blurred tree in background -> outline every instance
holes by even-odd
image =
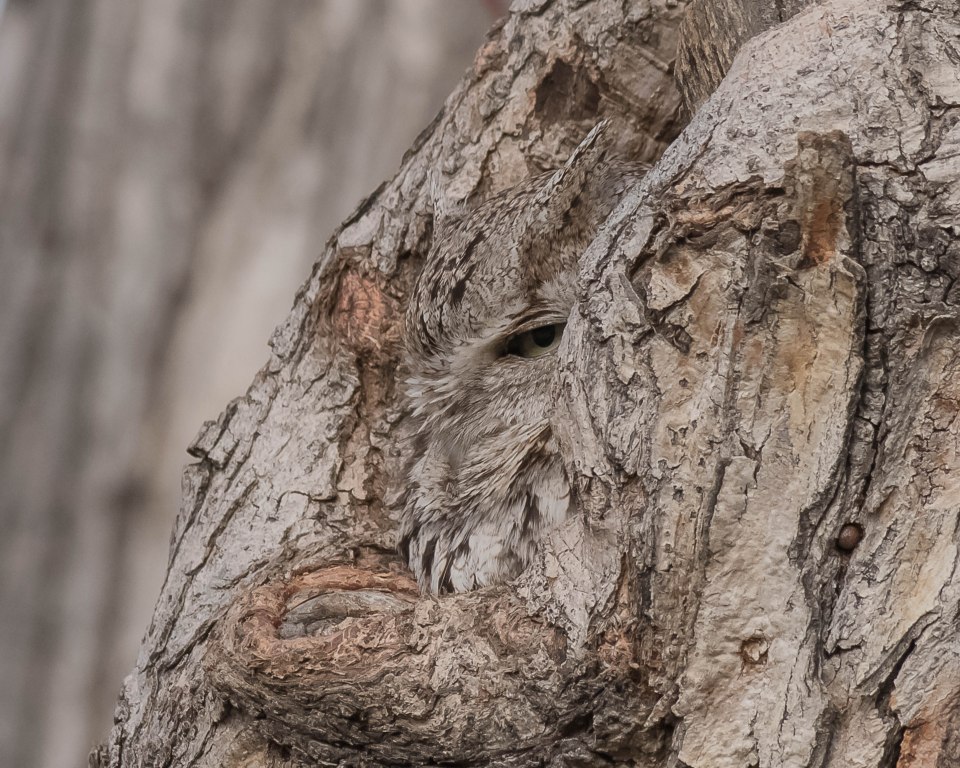
[[[105,735],[122,677],[130,668],[162,580],[186,445],[202,423],[245,387],[266,356],[265,343],[331,231],[378,181],[389,176],[419,130],[427,124],[468,65],[501,3],[472,0],[289,0],[280,4],[261,0],[14,0],[4,8],[0,34],[0,527],[0,766],[81,766],[89,746]]]

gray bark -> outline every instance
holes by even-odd
[[[764,31],[791,18],[806,6],[813,4],[814,0],[776,0],[772,2],[760,2],[756,0],[692,0],[682,22],[676,65],[677,79],[688,115],[693,114],[716,89],[729,69],[736,55],[744,43]]]
[[[404,297],[430,239],[430,169],[440,167],[447,199],[481,198],[559,159],[603,114],[637,160],[655,160],[672,134],[680,97],[668,80],[682,9],[675,3],[541,1],[516,3],[438,119],[414,146],[398,173],[341,226],[272,342],[273,355],[250,389],[196,439],[164,588],[136,670],[126,683],[111,741],[94,756],[98,766],[366,764],[733,766],[953,766],[960,757],[960,576],[958,570],[960,347],[960,9],[950,0],[898,4],[836,0],[809,8],[742,45],[723,81],[642,182],[629,192],[582,259],[579,297],[560,350],[562,374],[555,425],[581,509],[544,544],[538,562],[508,587],[449,597],[419,597],[392,553],[401,412],[395,382]]]
[[[301,2],[177,0],[42,0],[7,3],[0,26],[0,613],[0,766],[64,768],[84,765],[90,746],[108,734],[118,692],[133,663],[162,582],[187,445],[200,423],[246,387],[264,357],[267,337],[284,315],[325,238],[370,188],[394,171],[408,145],[434,114],[471,60],[491,20],[481,3],[440,0]]]

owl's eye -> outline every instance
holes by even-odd
[[[528,359],[540,357],[552,351],[560,343],[565,326],[565,322],[538,327],[515,335],[508,339],[505,348],[506,354]]]

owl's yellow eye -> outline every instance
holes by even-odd
[[[528,359],[540,357],[552,351],[559,344],[565,327],[565,323],[557,323],[536,328],[517,334],[508,339],[505,349],[506,354]]]

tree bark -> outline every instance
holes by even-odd
[[[339,229],[273,340],[273,355],[250,389],[195,440],[167,580],[136,671],[127,681],[111,741],[94,755],[97,765],[408,765],[871,766],[952,766],[960,759],[960,583],[957,542],[960,501],[960,317],[960,9],[950,0],[896,3],[835,0],[811,7],[743,44],[722,82],[672,145],[680,99],[669,78],[683,8],[673,2],[630,3],[515,1],[509,18],[479,52],[474,68],[390,180]],[[657,164],[625,197],[582,258],[578,299],[565,333],[554,425],[579,502],[578,515],[549,536],[536,563],[511,586],[440,598],[420,596],[392,553],[401,412],[395,385],[404,298],[430,240],[430,169],[439,168],[445,198],[480,199],[560,159],[601,116],[610,118],[626,152]],[[689,73],[708,81],[727,64]]]
[[[764,31],[791,18],[803,8],[812,4],[814,0],[777,0],[773,2],[761,2],[757,0],[693,0],[682,22],[676,65],[677,79],[688,115],[693,114],[714,91],[725,76],[736,55],[744,43]]]

